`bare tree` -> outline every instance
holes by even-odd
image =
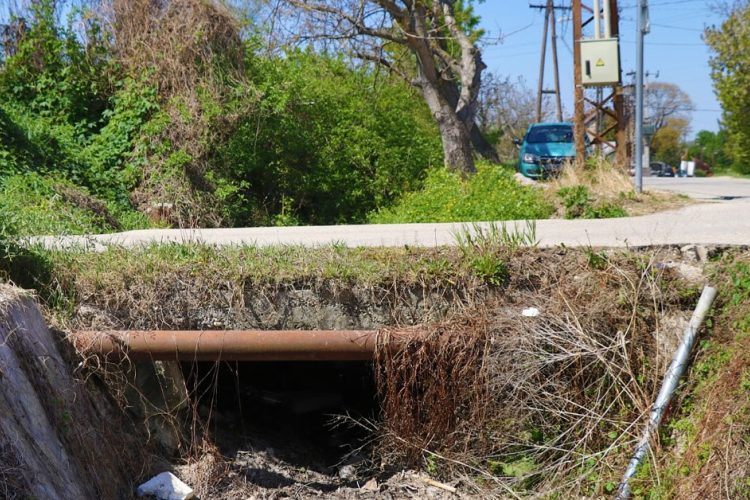
[[[483,136],[475,124],[477,113],[477,100],[481,84],[481,73],[485,68],[475,35],[471,30],[471,10],[455,0],[286,0],[302,17],[295,20],[293,26],[297,29],[305,28],[308,34],[301,38],[307,41],[333,41],[344,44],[354,56],[383,66],[402,77],[420,90],[438,125],[442,138],[445,161],[448,166],[466,175],[475,172],[472,150],[493,161],[499,161],[497,154]]]
[[[495,148],[500,156],[507,159],[513,159],[517,154],[517,148],[511,143],[511,139],[523,137],[529,125],[536,122],[536,98],[535,91],[529,88],[521,76],[514,82],[508,77],[503,78],[494,73],[488,73],[483,81],[479,96],[477,119],[481,132],[494,141]],[[552,116],[553,111],[548,100],[543,102],[542,115],[542,122]]]
[[[649,120],[654,126],[656,132],[668,124],[671,119],[679,119],[684,120],[689,124],[692,111],[696,108],[688,94],[675,84],[660,82],[650,83],[646,88],[644,96],[645,100],[645,105],[648,109],[649,115]]]

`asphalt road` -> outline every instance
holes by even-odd
[[[645,176],[643,180],[644,189],[663,191],[685,194],[693,198],[704,200],[725,201],[750,197],[750,180],[727,177],[695,178],[683,177],[685,178],[653,177]]]
[[[638,217],[594,220],[541,220],[536,222],[536,235],[541,247],[570,246],[599,247],[634,247],[693,244],[710,245],[750,245],[750,180],[727,178],[664,178],[644,177],[644,189],[682,193],[705,202],[670,211]],[[405,245],[427,247],[456,244],[456,234],[466,226],[464,224],[409,224],[273,228],[260,228],[143,230],[112,234],[74,237],[42,237],[34,239],[49,247],[78,247],[89,250],[103,251],[109,243],[129,247],[158,242],[199,242],[218,245],[239,245],[244,244],[261,246],[286,245],[324,246],[334,243],[351,247],[368,246],[400,247]],[[527,221],[508,221],[508,229],[517,228],[523,231]]]

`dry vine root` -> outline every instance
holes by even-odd
[[[482,365],[489,346],[488,328],[484,319],[467,318],[461,321],[428,327],[416,327],[403,330],[385,330],[379,335],[375,361],[380,398],[382,402],[382,419],[387,434],[399,438],[390,443],[396,449],[405,449],[407,462],[412,464],[420,459],[425,449],[469,448],[474,438],[471,428],[481,428],[487,421],[488,416],[486,402],[489,397],[487,374]]]
[[[580,254],[580,259],[549,257],[544,261],[535,260],[533,251],[512,267],[513,279],[498,301],[434,326],[387,330],[381,333],[375,358],[382,412],[378,453],[388,461],[413,465],[423,460],[428,469],[448,475],[462,469],[476,477],[478,471],[514,488],[548,491],[559,488],[587,495],[600,486],[587,479],[594,469],[600,477],[617,469],[618,451],[637,437],[633,426],[648,409],[672,351],[661,348],[659,314],[666,303],[681,300],[666,290],[674,276],[655,265],[656,259],[620,254]],[[520,315],[524,305],[539,305],[542,313],[534,318]]]

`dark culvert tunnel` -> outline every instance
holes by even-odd
[[[192,393],[199,420],[204,423],[222,452],[229,453],[249,442],[256,446],[267,446],[287,455],[287,459],[299,461],[301,466],[311,466],[303,462],[315,462],[329,468],[347,459],[350,454],[366,444],[370,436],[364,427],[354,422],[365,419],[372,423],[379,413],[373,364],[369,361],[257,361],[253,362],[194,362],[181,364],[188,389]]]

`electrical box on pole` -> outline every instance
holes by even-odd
[[[609,86],[615,86],[620,84],[621,79],[620,65],[619,42],[618,38],[597,38],[595,39],[584,39],[580,40],[581,61],[581,69],[582,73],[581,82],[584,87]]]
[[[571,0],[573,22],[575,97],[575,117],[576,161],[581,164],[589,144],[605,155],[614,150],[615,162],[621,169],[626,169],[630,164],[630,147],[627,134],[628,126],[628,118],[625,112],[622,88],[619,40],[619,12],[617,0],[585,0],[591,7],[584,5],[584,0]],[[584,38],[583,28],[593,23],[593,33]],[[596,97],[593,96],[592,88],[596,88]]]

